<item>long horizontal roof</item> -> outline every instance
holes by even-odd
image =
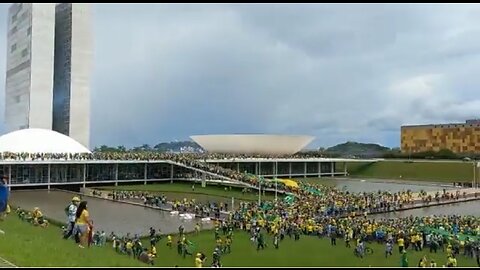
[[[453,123],[433,124],[429,124],[409,125],[403,125],[402,124],[401,129],[422,128],[450,128],[469,127],[480,127],[480,123],[477,123],[474,122],[470,123]]]

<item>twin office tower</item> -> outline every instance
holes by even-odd
[[[92,41],[90,19],[90,7],[86,4],[81,4],[61,3],[63,4],[12,4],[9,9],[8,20],[6,90],[5,97],[5,122],[7,130],[11,131],[28,128],[36,128],[51,129],[69,136],[89,148],[90,132],[90,93],[89,89],[92,58]]]

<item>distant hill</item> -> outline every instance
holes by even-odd
[[[340,144],[331,147],[326,149],[325,152],[345,157],[347,156],[368,157],[374,157],[381,156],[390,150],[390,148],[382,146],[378,144],[370,144],[354,142],[348,142]]]

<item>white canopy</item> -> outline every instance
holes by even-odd
[[[86,147],[73,139],[65,135],[55,131],[43,129],[30,128],[32,129],[24,129],[11,132],[0,137],[0,152],[23,153],[21,152],[32,153],[92,153]]]

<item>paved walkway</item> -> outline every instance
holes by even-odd
[[[10,262],[0,257],[0,268],[16,268],[17,266]]]

